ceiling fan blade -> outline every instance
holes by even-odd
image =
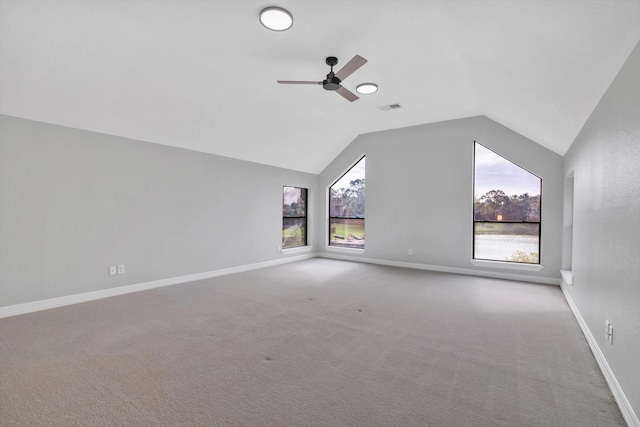
[[[355,102],[354,101],[359,99],[359,97],[352,92],[345,88],[345,87],[342,86],[336,90],[336,92],[351,102]]]
[[[341,80],[343,80],[362,66],[368,61],[357,54],[334,75]]]
[[[322,84],[322,82],[314,81],[290,81],[278,80],[277,83],[282,84],[309,84],[318,85]]]

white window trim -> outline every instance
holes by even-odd
[[[541,271],[545,266],[541,264],[517,263],[518,262],[507,262],[486,260],[470,259],[469,262],[473,265],[477,267],[493,268],[500,269],[508,270],[531,271]]]
[[[313,251],[313,246],[311,245],[306,245],[304,246],[300,246],[289,248],[283,248],[282,251],[283,254],[300,253],[309,253]]]
[[[325,249],[329,252],[344,253],[355,254],[353,253],[360,254],[364,254],[366,250],[367,249],[351,248],[335,246],[327,245],[326,244]]]

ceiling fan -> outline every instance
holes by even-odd
[[[341,85],[342,81],[366,63],[368,61],[357,54],[335,74],[333,68],[338,62],[338,58],[331,56],[326,58],[326,64],[330,66],[331,70],[324,81],[298,81],[278,80],[278,84],[305,84],[322,85],[325,90],[335,91],[346,99],[352,102],[360,98],[359,97]]]

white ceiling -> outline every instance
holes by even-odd
[[[314,173],[318,173],[359,134],[382,130],[483,114],[558,153],[564,154],[640,37],[640,0],[535,0],[467,1],[449,0],[306,0],[0,0],[0,113]],[[353,92],[358,82],[378,82],[380,90],[353,103],[318,86],[277,85],[276,80],[322,80],[328,71],[325,56],[338,56],[337,70],[357,53],[370,61],[343,82]],[[288,32],[270,32],[259,23],[258,12],[271,4],[287,8],[294,16],[294,27]],[[402,109],[382,111],[377,107],[400,102]]]

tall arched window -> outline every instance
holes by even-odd
[[[329,189],[329,246],[364,249],[365,242],[365,159],[363,156],[359,161],[335,182]]]
[[[542,179],[477,142],[475,146],[474,179],[474,216],[473,239],[473,259],[503,261],[536,264],[540,263],[541,200]]]

